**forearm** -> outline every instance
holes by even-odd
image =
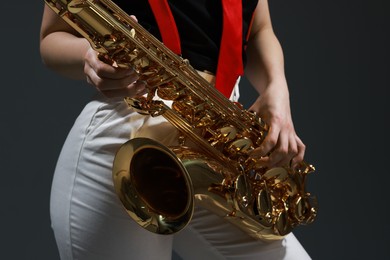
[[[292,120],[289,97],[289,93],[284,71],[284,62],[282,50],[280,45],[272,30],[265,29],[255,35],[251,43],[248,47],[249,63],[246,72],[249,79],[260,95],[248,110],[255,112],[268,124],[269,128],[266,139],[263,141],[262,145],[255,150],[252,156],[256,157],[270,167],[278,165],[288,165],[290,162],[293,166],[298,162],[303,160],[305,146],[296,134]]]
[[[77,79],[85,79],[85,75],[83,71],[84,65],[84,57],[86,53],[90,46],[88,42],[85,39],[77,37],[67,32],[60,32],[53,32],[45,36],[41,41],[40,47],[41,55],[43,61],[48,67],[65,76],[70,78]]]
[[[267,0],[260,0],[255,11],[253,23],[247,49],[247,65],[245,71],[247,77],[257,91],[262,94],[267,90],[272,90],[269,88],[277,88],[277,91],[281,94],[285,93],[288,98],[288,92],[284,69],[284,60],[282,48],[277,38],[274,33]]]
[[[84,60],[86,52],[90,48],[90,44],[83,38],[78,36],[78,33],[65,22],[45,4],[40,35],[40,51],[43,62],[50,68],[65,76],[75,79],[85,79],[84,68]]]
[[[287,91],[287,86],[284,69],[284,59],[281,46],[272,29],[270,28],[265,28],[256,33],[248,44],[247,51],[247,65],[245,71],[247,78],[260,94],[264,92],[267,87],[272,86],[278,86],[281,88],[286,88],[285,91]]]

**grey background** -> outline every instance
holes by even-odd
[[[318,170],[309,179],[309,188],[318,198],[320,207],[318,219],[312,225],[299,228],[294,232],[314,259],[387,259],[387,235],[390,230],[387,211],[389,175],[388,163],[389,127],[387,122],[390,112],[388,103],[389,83],[389,5],[387,0],[348,0],[326,1],[299,0],[293,1],[270,0],[275,30],[283,46],[286,59],[286,71],[291,92],[292,107],[296,129],[307,146],[306,160],[314,164]],[[88,85],[61,78],[41,65],[38,49],[38,40],[43,1],[3,1],[0,18],[1,38],[1,130],[0,163],[1,171],[0,194],[1,239],[0,248],[1,259],[58,259],[49,218],[49,197],[52,174],[62,144],[75,118],[93,92]],[[247,106],[254,98],[244,81],[242,102]]]

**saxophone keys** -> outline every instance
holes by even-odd
[[[225,127],[218,129],[219,134],[220,132],[220,138],[221,136],[223,140],[229,141],[235,139],[237,135],[237,130],[232,126],[228,126],[226,127]]]
[[[261,131],[256,134],[258,134],[256,140],[255,144],[257,147],[261,145],[263,142],[265,138],[265,136],[266,136],[264,131]]]
[[[301,221],[305,218],[305,213],[307,210],[307,204],[301,196],[298,196],[293,200],[292,205],[293,203],[292,212],[294,214],[292,214],[295,218],[296,220]]]
[[[147,68],[150,64],[150,62],[148,58],[146,57],[142,57],[137,60],[135,61],[134,62],[133,64],[137,71],[141,71],[145,68]]]
[[[132,38],[135,38],[136,34],[136,32],[134,28],[130,29],[129,33]],[[129,25],[126,26],[129,27]]]
[[[252,196],[250,192],[251,188],[251,186],[249,182],[247,180],[246,176],[242,174],[240,174],[236,179],[235,184],[236,198],[239,203],[241,207],[247,208],[249,204],[250,201],[252,201]]]
[[[169,82],[160,86],[157,90],[157,95],[161,98],[167,100],[175,100],[185,95],[185,92],[182,86],[181,86],[177,83],[173,82]]]
[[[198,119],[195,126],[197,128],[206,128],[208,126],[215,124],[215,121],[212,114],[211,116],[210,113],[206,112],[203,116]]]
[[[226,149],[228,153],[234,155],[241,154],[245,154],[249,152],[252,148],[253,147],[253,143],[250,139],[244,138],[231,142]]]
[[[274,227],[276,231],[279,235],[284,236],[291,232],[293,228],[293,226],[291,221],[286,211],[285,210],[281,210],[277,215],[275,219],[275,225]]]
[[[288,177],[288,172],[285,168],[279,167],[275,167],[277,168],[273,168],[267,171],[263,176],[266,180],[274,180],[276,184],[284,180]]]
[[[317,215],[318,209],[318,202],[316,197],[310,195],[312,194],[308,193],[306,195],[307,208],[308,208],[305,213],[306,213],[304,221],[308,224],[312,223],[315,219]]]
[[[257,209],[260,215],[264,216],[271,212],[272,212],[272,201],[267,188],[260,190],[257,196]]]
[[[90,6],[84,2],[86,1],[74,0],[69,2],[67,8],[70,13],[75,14],[76,14],[82,11],[85,8]]]
[[[265,188],[259,191],[257,195],[256,202],[256,207],[258,215],[257,216],[259,222],[263,225],[267,227],[271,227],[272,225],[272,211],[273,209],[271,197],[265,184],[264,186]]]
[[[296,171],[303,176],[304,176],[315,171],[315,167],[312,165],[306,163],[306,162],[303,161],[299,163],[297,167],[295,167],[295,171]]]
[[[310,196],[310,194],[307,194],[303,196],[296,196],[292,203],[292,210],[291,208],[292,215],[298,222],[299,223],[304,223],[308,224],[314,221],[315,218],[317,214],[317,199],[314,197]]]
[[[316,207],[312,207],[310,210],[310,213],[306,220],[305,219],[306,224],[308,224],[312,223],[315,219],[317,215],[317,209]]]

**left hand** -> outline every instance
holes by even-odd
[[[262,144],[251,152],[250,156],[255,159],[258,159],[258,163],[268,167],[289,166],[291,162],[292,167],[303,160],[305,151],[305,146],[301,140],[297,135],[295,131],[292,119],[287,84],[278,82],[280,83],[272,83],[267,86],[263,92],[249,109],[249,110],[257,113],[261,119],[265,121],[269,128],[267,135]]]

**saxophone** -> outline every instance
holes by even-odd
[[[173,53],[110,0],[45,0],[46,4],[86,39],[105,61],[115,63],[121,67],[133,67],[141,80],[147,83],[148,91],[145,96],[133,98],[124,98],[128,105],[140,113],[154,117],[162,116],[178,130],[178,145],[169,147],[149,138],[133,138],[121,146],[117,152],[113,166],[113,180],[115,190],[129,216],[147,230],[161,234],[171,234],[179,231],[187,225],[192,217],[195,204],[207,209],[240,228],[253,238],[268,241],[281,239],[299,225],[313,222],[317,214],[317,199],[305,190],[305,181],[308,174],[314,171],[314,167],[304,162],[293,168],[289,166],[270,168],[259,165],[255,159],[250,158],[249,152],[260,145],[267,134],[268,127],[257,115],[246,110],[242,106],[227,99],[197,72],[188,61]],[[195,144],[189,147],[186,143]]]

